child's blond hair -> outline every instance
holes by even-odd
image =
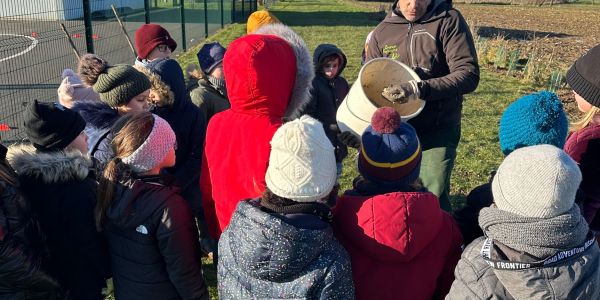
[[[597,106],[592,106],[585,114],[582,118],[577,121],[570,124],[570,131],[572,132],[580,130],[588,126],[592,121],[596,115],[600,113],[600,108],[596,107]]]

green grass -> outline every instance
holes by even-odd
[[[484,69],[478,89],[465,97],[463,116],[462,135],[451,183],[451,192],[454,209],[458,207],[471,189],[487,181],[490,172],[498,166],[502,158],[498,143],[498,123],[502,112],[512,101],[533,90],[531,86],[522,83],[518,80],[499,75]],[[332,43],[341,48],[348,58],[348,64],[342,75],[351,82],[356,79],[360,66],[360,57],[365,37],[378,23],[370,17],[376,8],[370,9],[364,6],[360,7],[350,0],[319,0],[301,1],[287,0],[278,2],[271,10],[280,20],[291,27],[304,38],[311,52],[320,43]],[[232,24],[209,38],[207,41],[218,41],[226,47],[234,39],[245,34],[245,24]],[[355,158],[356,152],[352,151],[344,163],[344,172],[340,180],[342,191],[351,187],[352,179],[357,175]],[[176,58],[184,68],[190,63],[197,63],[195,56],[201,44]],[[216,283],[215,274],[205,269],[209,284],[214,287]],[[211,295],[216,296],[213,288]]]

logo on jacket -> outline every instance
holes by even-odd
[[[139,233],[146,235],[148,234],[148,230],[147,229],[144,225],[140,225],[136,227],[136,231]]]
[[[398,53],[398,49],[397,45],[384,45],[383,51],[383,54],[390,58],[394,59],[398,59],[400,57]]]

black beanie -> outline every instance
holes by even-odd
[[[600,107],[600,72],[597,70],[600,70],[600,44],[591,49],[584,55],[577,60],[568,71],[566,76],[566,80],[570,87],[585,100],[594,106]]]
[[[62,150],[67,146],[82,132],[85,127],[85,122],[79,114],[57,103],[40,103],[35,99],[27,108],[25,112],[24,120],[25,131],[27,136],[36,149],[43,151],[47,151]]]

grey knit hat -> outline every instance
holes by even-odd
[[[113,66],[107,66],[103,72],[98,75],[97,80],[93,85],[93,90],[100,94],[100,99],[111,107],[115,107],[127,104],[131,99],[149,89],[151,86],[149,79],[142,73],[137,70],[133,67],[128,65],[117,65]]]
[[[492,190],[494,202],[499,209],[526,217],[543,218],[553,218],[566,212],[573,206],[576,193],[582,180],[582,176],[578,166],[563,150],[551,145],[536,145],[518,149],[510,153],[504,160],[498,169],[492,183]]]

